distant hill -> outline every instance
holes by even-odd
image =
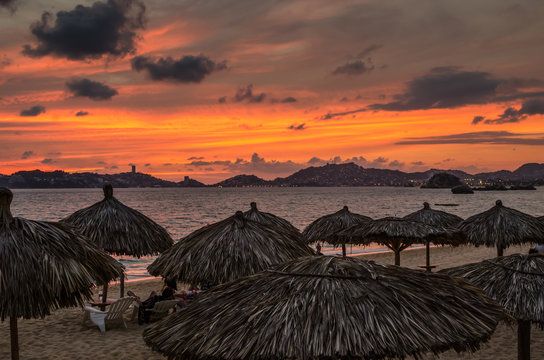
[[[426,183],[420,187],[424,188],[450,188],[457,187],[463,185],[463,184],[458,177],[454,175],[449,173],[444,172],[442,173],[438,173],[432,176],[429,180],[425,182]]]
[[[237,175],[210,186],[233,187],[244,187],[277,186],[285,187],[298,186],[419,186],[437,174],[442,173],[450,174],[457,177],[464,183],[475,184],[498,181],[515,185],[531,183],[535,185],[544,185],[544,164],[532,163],[525,164],[513,171],[503,170],[472,175],[462,171],[452,169],[448,170],[430,169],[424,172],[409,173],[397,170],[365,168],[353,163],[329,164],[318,167],[311,167],[300,170],[289,176],[272,180],[266,180],[254,175]],[[31,171],[20,171],[10,175],[0,175],[0,186],[15,188],[80,188],[101,187],[104,183],[109,182],[115,187],[202,187],[209,186],[186,176],[182,182],[173,182],[160,179],[147,174],[139,173],[101,174],[87,172],[83,173],[68,173],[60,170],[49,172],[38,170]]]

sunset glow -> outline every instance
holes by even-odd
[[[0,174],[33,169],[108,173],[127,172],[134,163],[139,171],[170,180],[181,180],[185,175],[209,184],[237,174],[253,174],[268,179],[289,174],[301,168],[333,162],[355,161],[361,166],[417,171],[433,168],[458,169],[472,173],[503,169],[512,170],[527,162],[543,162],[544,132],[544,21],[544,3],[529,1],[483,1],[476,4],[450,1],[405,1],[392,3],[377,1],[207,1],[130,1],[102,0],[107,10],[120,12],[133,27],[112,26],[111,34],[104,30],[101,36],[132,36],[132,44],[111,44],[95,51],[85,44],[66,50],[74,39],[57,15],[58,11],[73,12],[79,4],[88,15],[99,1],[15,1],[15,10],[0,7]],[[37,22],[45,10],[53,15],[46,27],[36,29]],[[38,39],[39,30],[49,34],[47,40]]]

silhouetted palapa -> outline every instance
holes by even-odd
[[[235,215],[216,223],[200,228],[182,239],[170,249],[162,253],[148,268],[149,274],[171,278],[175,277],[182,282],[197,284],[219,284],[258,272],[266,269],[273,265],[302,256],[315,254],[304,242],[293,239],[291,232],[277,227],[271,227],[245,218],[242,212],[238,211]]]
[[[465,278],[480,288],[488,295],[504,307],[518,322],[518,359],[529,359],[530,351],[530,338],[531,322],[544,327],[544,256],[537,254],[514,254],[509,256],[499,257],[492,259],[443,270],[441,272]]]
[[[350,242],[368,245],[373,242],[385,245],[394,252],[395,260],[395,265],[400,265],[400,252],[414,244],[421,244],[429,241],[439,244],[450,241],[447,239],[451,236],[445,228],[441,228],[433,227],[423,223],[394,217],[387,217],[380,219],[371,221],[361,225],[355,225],[339,233],[338,236]]]
[[[256,202],[250,202],[250,210],[244,212],[244,217],[251,220],[273,227],[277,227],[282,229],[291,231],[299,237],[301,236],[300,230],[294,226],[287,220],[273,214],[265,212],[258,210]]]
[[[302,234],[308,243],[320,243],[322,242],[337,246],[341,244],[342,248],[343,256],[346,256],[345,240],[337,238],[337,233],[348,228],[353,225],[366,223],[372,220],[370,217],[350,212],[347,205],[342,208],[342,209],[332,214],[323,216],[314,221],[305,228]]]
[[[109,253],[117,255],[126,255],[138,257],[157,254],[171,247],[174,242],[166,230],[148,217],[122,203],[113,196],[113,187],[107,183],[103,188],[105,198],[91,206],[77,211],[61,221],[75,226],[77,230],[87,237],[98,247]],[[120,295],[123,296],[123,288]],[[107,294],[103,294],[105,299]]]
[[[517,245],[525,243],[540,243],[544,242],[544,222],[539,221],[537,218],[514,209],[509,208],[503,205],[501,200],[497,200],[495,206],[488,210],[470,217],[460,223],[459,228],[466,236],[467,242],[476,246],[497,247],[497,256],[502,256],[504,249],[512,245]]]
[[[463,242],[464,238],[462,232],[455,232],[453,228],[463,221],[462,217],[439,210],[431,209],[429,203],[425,202],[423,204],[423,208],[404,217],[404,219],[408,220],[421,222],[434,227],[451,228],[452,235],[451,238],[443,240],[449,240],[448,244],[456,246]],[[430,256],[430,241],[425,241],[426,249],[426,270],[431,271]],[[443,241],[442,244],[445,245],[448,241]]]
[[[292,359],[304,360],[317,359],[379,359],[412,356],[428,352],[437,353],[453,348],[458,351],[475,351],[481,342],[487,341],[499,322],[509,318],[503,308],[466,280],[350,258],[311,256],[297,259],[275,266],[268,270],[215,287],[204,293],[183,311],[177,312],[145,329],[143,335],[147,344],[171,359],[261,360]]]
[[[53,310],[64,307],[82,306],[85,299],[90,299],[92,292],[93,282],[103,283],[122,276],[123,270],[121,265],[114,259],[95,247],[92,243],[65,224],[30,220],[11,216],[10,205],[14,195],[8,188],[0,188],[0,317],[2,321],[10,317],[12,359],[18,359],[18,342],[17,319],[43,318]]]

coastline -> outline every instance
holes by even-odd
[[[145,326],[138,325],[136,321],[130,321],[130,311],[125,314],[128,328],[119,327],[110,329],[102,335],[96,326],[81,327],[83,311],[78,308],[56,310],[44,319],[19,320],[20,355],[22,359],[42,359],[46,358],[67,359],[111,359],[152,360],[165,359],[162,355],[155,353],[143,343],[142,333]],[[516,357],[517,349],[517,330],[501,323],[488,343],[482,345],[482,350],[472,354],[458,354],[452,350],[440,355],[438,359],[511,359]],[[478,261],[494,257],[497,251],[493,248],[476,248],[469,245],[455,248],[445,247],[431,247],[431,262],[438,265],[436,270]],[[160,289],[162,282],[157,278],[147,278],[129,281],[126,285],[126,290],[131,290],[144,299],[151,291]],[[401,265],[411,268],[416,268],[425,262],[425,248],[417,248],[401,253]],[[533,325],[531,353],[533,358],[544,358],[544,332]],[[0,358],[10,358],[9,321],[0,322],[0,332],[4,334],[0,339]],[[393,253],[371,253],[357,256],[361,259],[393,264]],[[505,255],[527,252],[529,246],[517,246],[506,249]],[[115,298],[119,295],[119,284],[111,284],[109,290],[110,297]],[[98,291],[94,290],[97,298]]]

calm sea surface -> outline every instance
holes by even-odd
[[[453,213],[464,218],[488,209],[494,205],[497,199],[501,199],[506,206],[534,215],[544,215],[544,188],[533,191],[476,192],[472,195],[453,195],[449,189],[433,189],[378,187],[343,187],[337,188],[176,188],[159,189],[153,188],[114,189],[114,196],[125,204],[142,212],[167,229],[175,241],[201,227],[216,222],[234,214],[238,210],[247,211],[251,201],[256,201],[259,209],[285,218],[301,230],[318,217],[340,210],[346,204],[351,211],[375,218],[387,216],[403,216],[420,209],[424,201],[429,202],[433,208]],[[37,220],[57,221],[84,207],[89,206],[103,199],[102,189],[15,189],[12,210],[12,215]],[[129,279],[148,277],[146,267],[153,261],[154,257],[142,258],[138,259],[123,257],[119,260],[126,265]],[[348,253],[357,254],[365,252],[385,250],[376,246],[366,248],[358,247],[348,248]],[[460,205],[453,207],[435,206],[439,203],[452,203]],[[323,252],[336,253],[337,249],[327,248]]]

